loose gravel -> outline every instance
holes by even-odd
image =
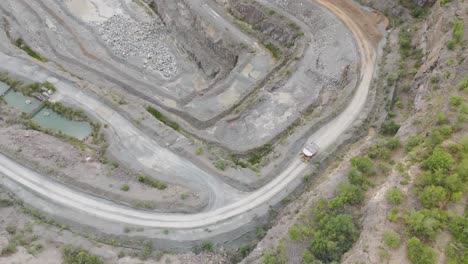
[[[151,69],[160,72],[164,77],[168,78],[172,77],[176,74],[178,69],[175,56],[167,46],[163,43],[163,39],[167,36],[164,27],[160,22],[156,21],[150,23],[138,22],[129,18],[119,15],[114,15],[103,23],[93,23],[99,34],[116,55],[120,56],[126,59],[133,57],[138,57],[142,58],[143,68]]]

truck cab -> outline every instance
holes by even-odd
[[[306,163],[308,163],[312,157],[316,155],[319,150],[319,146],[316,143],[312,142],[310,143],[308,143],[303,149],[301,154],[300,155],[302,161]]]

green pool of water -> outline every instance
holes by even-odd
[[[84,139],[90,135],[92,131],[92,127],[88,122],[84,122],[76,121],[69,120],[54,112],[47,108],[44,108],[34,116],[32,120],[39,125],[44,128],[49,129],[57,133],[60,131],[64,134],[70,136],[74,137],[80,140]]]
[[[9,89],[9,85],[3,82],[0,82],[0,96],[1,96]]]
[[[3,99],[11,106],[23,112],[28,114],[32,112],[34,110],[40,105],[40,101],[36,99],[31,97],[25,96],[21,93],[11,90],[11,91],[4,95]]]

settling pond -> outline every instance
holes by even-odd
[[[13,89],[9,89],[10,86],[0,81],[0,95],[7,104],[27,114],[31,115],[34,122],[43,128],[48,129],[56,133],[61,133],[82,140],[89,136],[92,132],[92,126],[87,122],[70,120],[47,108],[44,108],[41,102],[35,98],[23,95],[22,93],[14,91]]]

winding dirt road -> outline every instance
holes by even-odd
[[[72,221],[75,216],[72,212],[79,212],[79,222],[97,228],[105,233],[113,233],[124,225],[145,227],[145,234],[139,234],[150,238],[181,242],[208,239],[239,229],[266,213],[271,205],[279,202],[299,185],[307,165],[296,159],[273,180],[261,188],[251,193],[240,193],[228,186],[220,185],[219,181],[209,180],[215,178],[200,171],[201,183],[208,184],[214,198],[230,197],[214,204],[209,211],[193,214],[174,214],[150,212],[127,207],[81,193],[30,170],[0,154],[0,172],[4,177],[0,180],[9,188],[17,191],[18,196],[26,202],[47,212]],[[339,17],[347,26],[353,34],[360,51],[361,61],[360,82],[352,99],[344,111],[334,119],[314,133],[308,140],[318,143],[322,150],[330,147],[346,132],[359,117],[366,103],[376,62],[375,44],[357,23],[344,11],[330,1],[316,0]],[[152,159],[162,162],[161,155],[168,155],[161,146],[146,144],[154,144],[127,120],[103,104],[77,91],[72,85],[60,80],[57,84],[59,93],[67,100],[72,100],[87,110],[96,111],[98,117],[105,120],[121,138],[120,142],[127,148],[136,148],[138,153],[143,148],[151,149],[152,153],[144,162],[148,162]],[[16,73],[29,67],[26,62],[3,54],[0,59],[9,61],[18,68],[9,70]],[[172,160],[167,169],[177,168],[174,164],[189,164],[173,154],[166,160]],[[171,230],[170,238],[163,234],[164,229]],[[188,169],[198,171],[195,166]],[[33,197],[38,197],[36,202]]]

